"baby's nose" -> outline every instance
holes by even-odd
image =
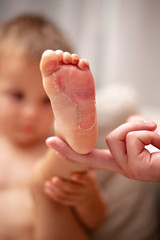
[[[33,119],[33,120],[37,118],[39,112],[38,107],[37,105],[32,103],[30,103],[26,104],[23,108],[23,117],[25,117],[27,119]]]

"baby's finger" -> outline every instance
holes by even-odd
[[[80,201],[79,195],[75,194],[70,194],[65,191],[64,191],[60,188],[59,187],[54,185],[54,187],[51,182],[52,181],[47,181],[45,184],[44,191],[47,196],[54,201],[62,204],[68,206],[72,206],[72,207],[77,205],[78,203],[79,205],[79,199]]]
[[[53,200],[60,203],[66,204],[70,202],[70,196],[65,192],[61,189],[59,187],[55,186],[54,187],[48,186],[49,187],[45,187],[44,190],[45,194],[46,194]]]
[[[96,180],[96,173],[94,169],[91,169],[86,172],[76,173],[74,173],[72,174],[71,177],[72,180],[80,184],[84,185],[88,184],[87,185],[91,183]]]
[[[52,200],[57,201],[57,194],[56,194],[54,186],[53,187],[51,183],[49,180],[45,182],[44,187],[44,193],[52,199]]]
[[[52,186],[53,187],[61,189],[61,191],[62,191],[66,194],[70,194],[70,195],[72,194],[73,195],[77,193],[80,187],[80,184],[76,182],[72,181],[65,180],[61,178],[55,177],[53,177],[50,182]]]
[[[53,192],[49,187],[47,190],[47,188],[44,190],[46,195],[51,199],[56,202],[67,206],[72,206],[73,208],[76,204],[76,202],[72,199],[69,197],[65,195],[64,196],[62,195],[55,194],[55,192]]]

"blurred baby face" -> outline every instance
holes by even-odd
[[[39,64],[38,61],[30,61],[25,59],[21,57],[14,56],[15,55],[7,57],[0,61],[0,133],[16,143],[21,144],[29,145],[33,143],[37,143],[44,140],[48,136],[51,126],[53,118],[53,114],[51,109],[50,102],[43,88],[42,84],[42,80],[39,68]]]

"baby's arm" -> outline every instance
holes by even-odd
[[[70,180],[62,179],[63,178],[53,177],[50,181],[46,181],[45,186],[45,192],[50,198],[59,203],[66,206],[72,207],[78,219],[86,228],[90,230],[95,228],[99,226],[101,222],[103,222],[104,218],[106,215],[106,205],[103,199],[98,183],[95,170],[91,169],[86,172],[82,173],[73,173]]]
[[[153,122],[148,122],[141,120],[136,120],[124,124],[119,127],[109,134],[106,139],[109,150],[106,149],[102,150],[95,149],[90,153],[85,155],[81,155],[76,153],[64,142],[60,139],[56,137],[48,139],[48,146],[53,147],[60,154],[68,159],[84,163],[86,162],[87,165],[97,168],[103,169],[114,172],[118,172],[125,176],[129,178],[146,181],[160,181],[160,152],[158,151],[151,154],[144,146],[151,144],[159,149],[160,149],[160,136],[155,130],[157,125]]]

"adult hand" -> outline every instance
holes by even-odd
[[[124,124],[120,126],[109,134],[106,139],[107,144],[110,149],[93,149],[90,153],[82,155],[75,152],[62,140],[56,137],[52,137],[47,140],[47,145],[53,148],[62,156],[70,160],[88,164],[91,167],[102,169],[109,171],[121,173],[123,175],[129,178],[146,181],[160,181],[160,152],[158,151],[151,154],[144,146],[151,144],[160,150],[160,136],[155,130],[157,126],[155,122],[148,122],[141,120],[136,120]]]

